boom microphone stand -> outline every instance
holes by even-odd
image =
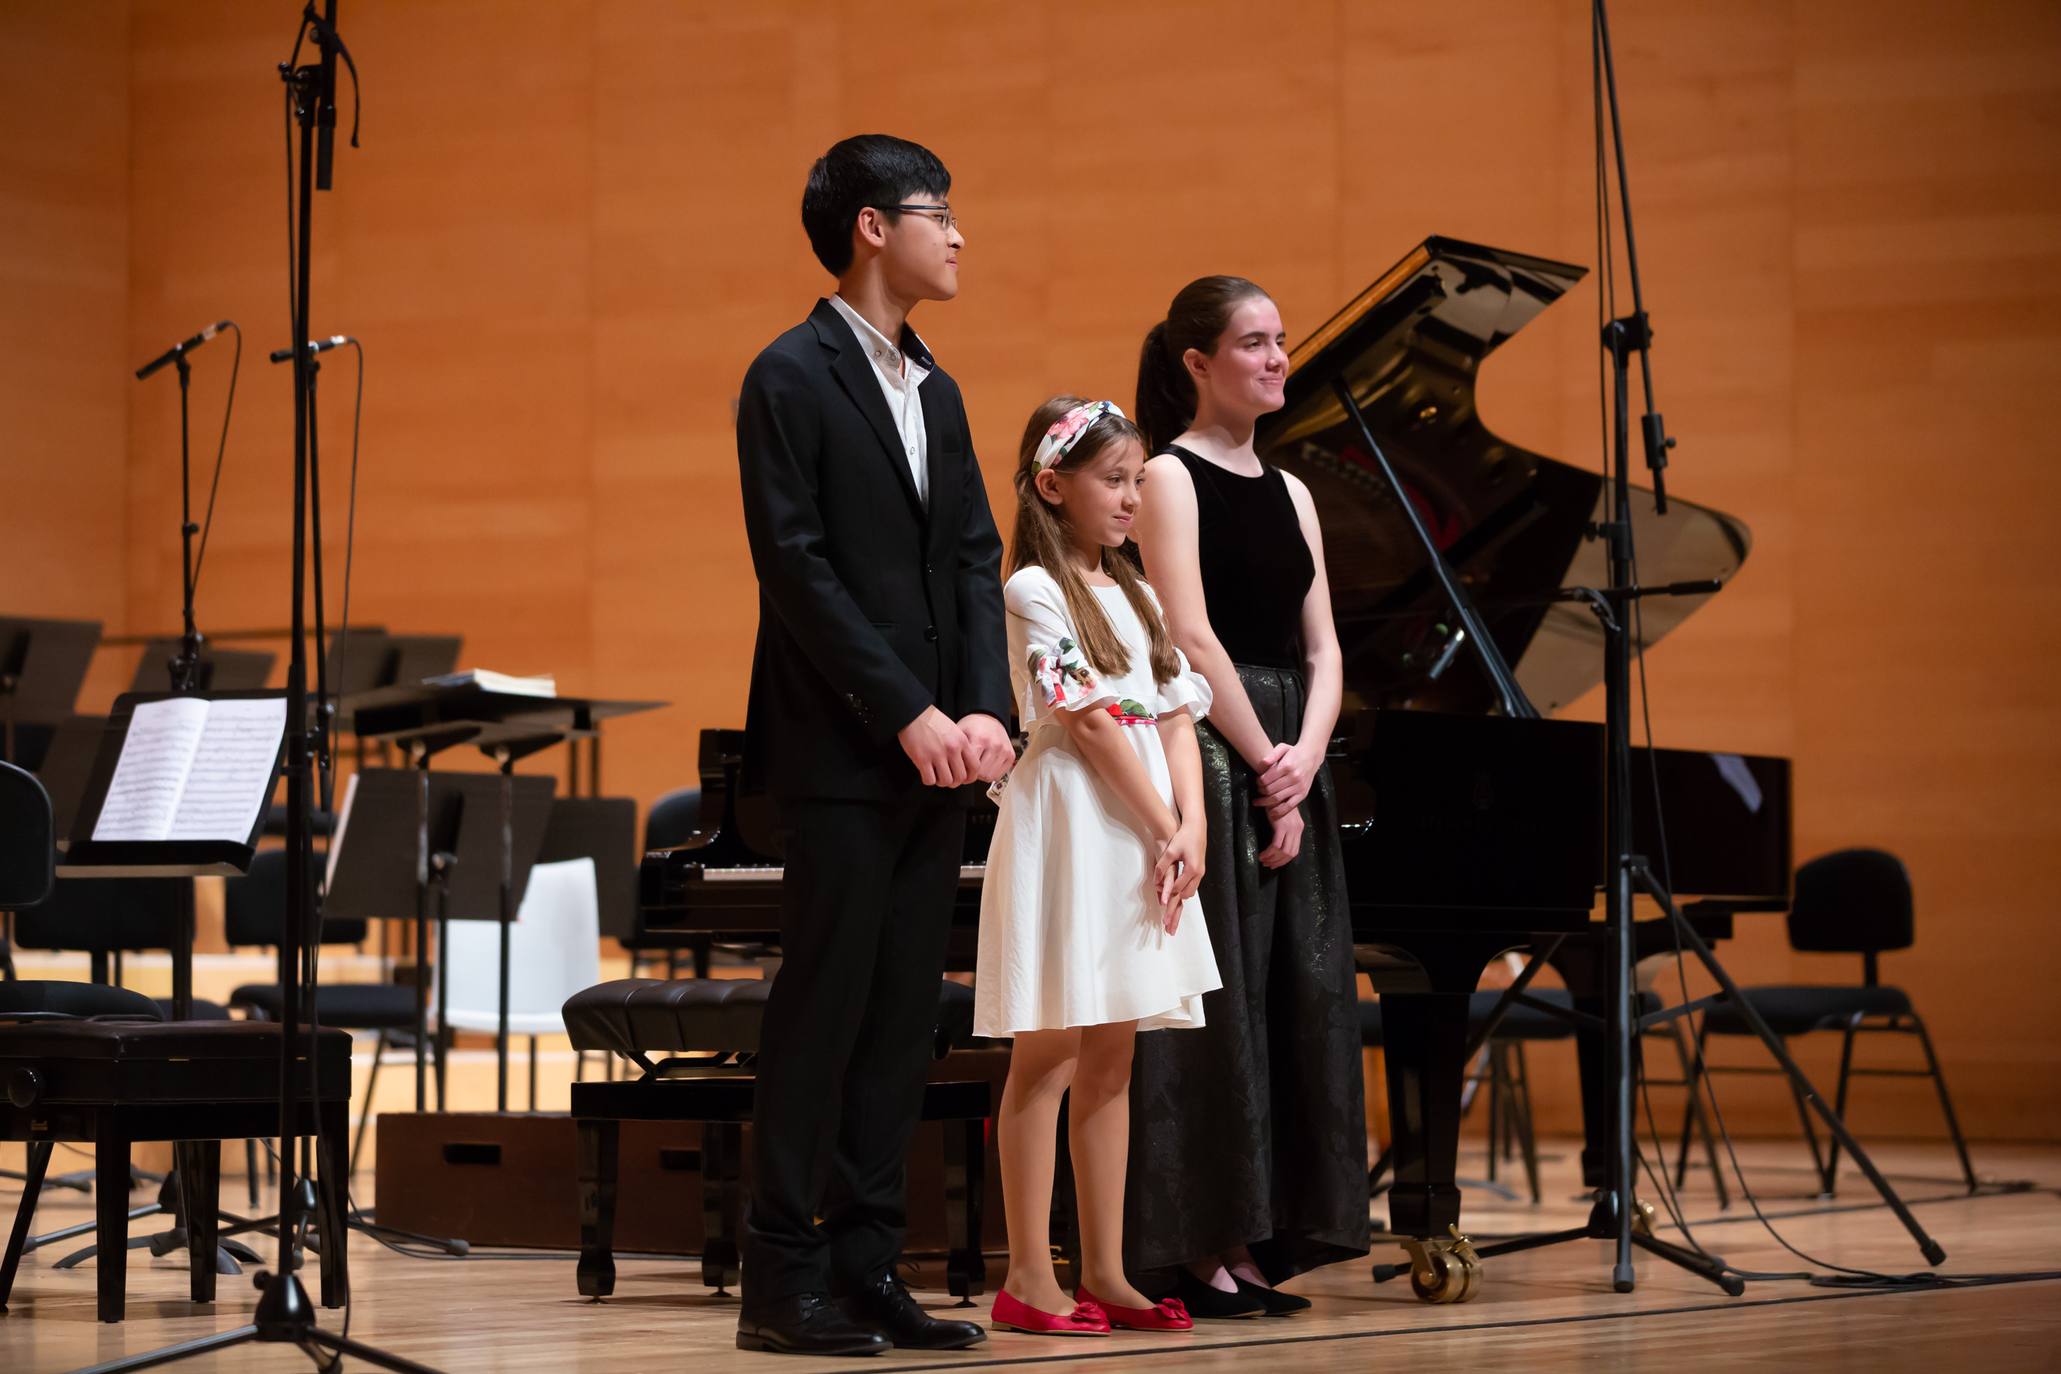
[[[283,994],[279,1038],[280,1174],[281,1208],[276,1272],[259,1271],[255,1281],[262,1294],[252,1322],[217,1334],[97,1366],[85,1374],[104,1374],[145,1368],[254,1341],[295,1345],[325,1369],[345,1354],[402,1374],[437,1374],[427,1367],[319,1328],[313,1305],[298,1277],[299,1248],[314,1207],[313,1187],[304,1177],[297,1180],[294,1141],[300,1134],[301,1083],[295,1069],[295,1048],[303,1039],[302,941],[314,938],[311,882],[311,731],[305,638],[307,546],[310,507],[308,387],[311,352],[296,345],[291,644],[287,681],[286,743],[288,904],[278,949],[278,971]],[[337,0],[324,0],[321,14],[308,0],[289,61],[281,66],[299,133],[296,242],[294,264],[292,340],[305,340],[310,298],[312,190],[330,187],[335,119],[336,62],[339,56],[356,71],[336,29]],[[295,66],[303,42],[312,37],[320,53],[319,64]],[[312,1026],[305,1037],[311,1074],[319,1058]],[[324,1244],[345,1244],[345,1234],[323,1236]]]
[[[1666,514],[1664,478],[1667,451],[1675,445],[1653,405],[1650,328],[1639,277],[1605,0],[1592,0],[1592,37],[1596,84],[1599,177],[1606,161],[1600,142],[1606,92],[1634,313],[1607,323],[1601,336],[1614,376],[1610,517],[1591,532],[1606,545],[1610,586],[1577,593],[1594,608],[1605,635],[1607,823],[1611,857],[1607,878],[1607,925],[1612,964],[1606,1020],[1610,1046],[1611,1126],[1610,1181],[1600,1193],[1584,1227],[1479,1248],[1481,1258],[1586,1238],[1614,1241],[1612,1285],[1620,1293],[1635,1287],[1631,1250],[1636,1246],[1720,1286],[1731,1297],[1743,1293],[1745,1283],[1717,1257],[1657,1239],[1638,1224],[1633,1104],[1638,1038],[1645,1029],[1727,999],[1774,1055],[1801,1100],[1816,1110],[1932,1264],[1943,1262],[1946,1253],[1923,1229],[1674,902],[1644,856],[1634,853],[1630,722],[1633,615],[1641,597],[1676,594],[1683,588],[1637,586],[1629,480],[1630,440],[1629,374],[1631,354],[1639,354],[1646,407],[1640,424],[1659,514]],[[1718,983],[1721,993],[1643,1017],[1634,1013],[1632,908],[1635,891],[1643,891],[1659,905],[1680,942]]]

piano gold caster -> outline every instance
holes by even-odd
[[[1481,1285],[1482,1264],[1469,1239],[1450,1226],[1450,1238],[1405,1238],[1402,1243],[1413,1259],[1410,1275],[1412,1289],[1420,1300],[1433,1303],[1456,1303],[1470,1301]]]

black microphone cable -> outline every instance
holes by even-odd
[[[199,543],[196,551],[192,582],[193,593],[197,596],[224,464],[227,437],[230,427],[240,366],[243,337],[241,329],[233,320],[223,321],[222,326],[234,332],[235,338],[231,375],[225,402],[224,414]]]

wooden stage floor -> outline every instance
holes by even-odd
[[[926,1370],[1055,1364],[1099,1371],[1231,1370],[1260,1360],[1304,1370],[1358,1370],[1412,1360],[1449,1367],[1548,1370],[1800,1368],[1862,1371],[2061,1370],[2061,1146],[1982,1145],[1974,1153],[1985,1181],[2025,1180],[2029,1190],[1964,1196],[1945,1145],[1883,1144],[1875,1153],[1923,1224],[1949,1251],[1945,1275],[2054,1275],[1919,1292],[1868,1292],[1815,1287],[1797,1280],[1754,1281],[1738,1300],[1649,1257],[1640,1261],[1634,1294],[1611,1293],[1605,1245],[1591,1241],[1490,1261],[1480,1296],[1461,1306],[1419,1304],[1404,1280],[1373,1286],[1365,1262],[1334,1266],[1290,1285],[1315,1300],[1314,1311],[1289,1320],[1207,1323],[1182,1336],[1066,1341],[998,1333],[969,1353],[810,1361],[735,1351],[734,1299],[706,1296],[691,1259],[620,1260],[617,1295],[602,1305],[577,1298],[570,1256],[409,1259],[353,1235],[354,1337],[449,1371],[755,1370]],[[60,1273],[50,1267],[66,1246],[30,1254],[0,1329],[0,1371],[62,1371],[246,1322],[256,1300],[247,1278],[225,1278],[211,1310],[186,1301],[183,1258],[131,1253],[128,1321],[96,1323],[91,1264]],[[1843,1180],[1837,1204],[1812,1200],[1800,1142],[1743,1143],[1740,1152],[1765,1208],[1791,1243],[1827,1262],[1903,1274],[1924,1267],[1915,1248],[1857,1174]],[[1545,1143],[1543,1205],[1510,1204],[1479,1188],[1468,1193],[1469,1229],[1477,1238],[1578,1224],[1574,1143]],[[1738,1201],[1721,1214],[1707,1178],[1693,1178],[1684,1200],[1699,1240],[1745,1270],[1800,1269]],[[213,1371],[313,1369],[291,1348],[248,1346],[174,1367]],[[47,1194],[38,1230],[89,1218],[79,1194]],[[1463,1174],[1483,1172],[1479,1148],[1462,1155]],[[322,1313],[325,1328],[339,1329],[342,1313]],[[941,1306],[950,1302],[941,1291],[919,1295]],[[19,1192],[0,1191],[8,1215]]]

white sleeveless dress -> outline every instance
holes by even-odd
[[[1087,665],[1058,584],[1043,568],[1029,567],[1012,576],[1004,589],[1013,686],[1028,745],[1003,788],[983,887],[975,991],[975,1034],[992,1037],[1135,1020],[1140,1031],[1203,1025],[1202,994],[1222,986],[1200,901],[1188,898],[1176,934],[1167,934],[1148,890],[1150,840],[1141,823],[1075,748],[1059,713],[1109,709],[1168,805],[1174,798],[1156,719],[1182,710],[1199,720],[1210,705],[1210,688],[1182,657],[1178,676],[1163,685],[1152,680],[1149,638],[1120,587],[1092,589],[1130,655],[1130,671],[1118,676],[1103,675]]]

